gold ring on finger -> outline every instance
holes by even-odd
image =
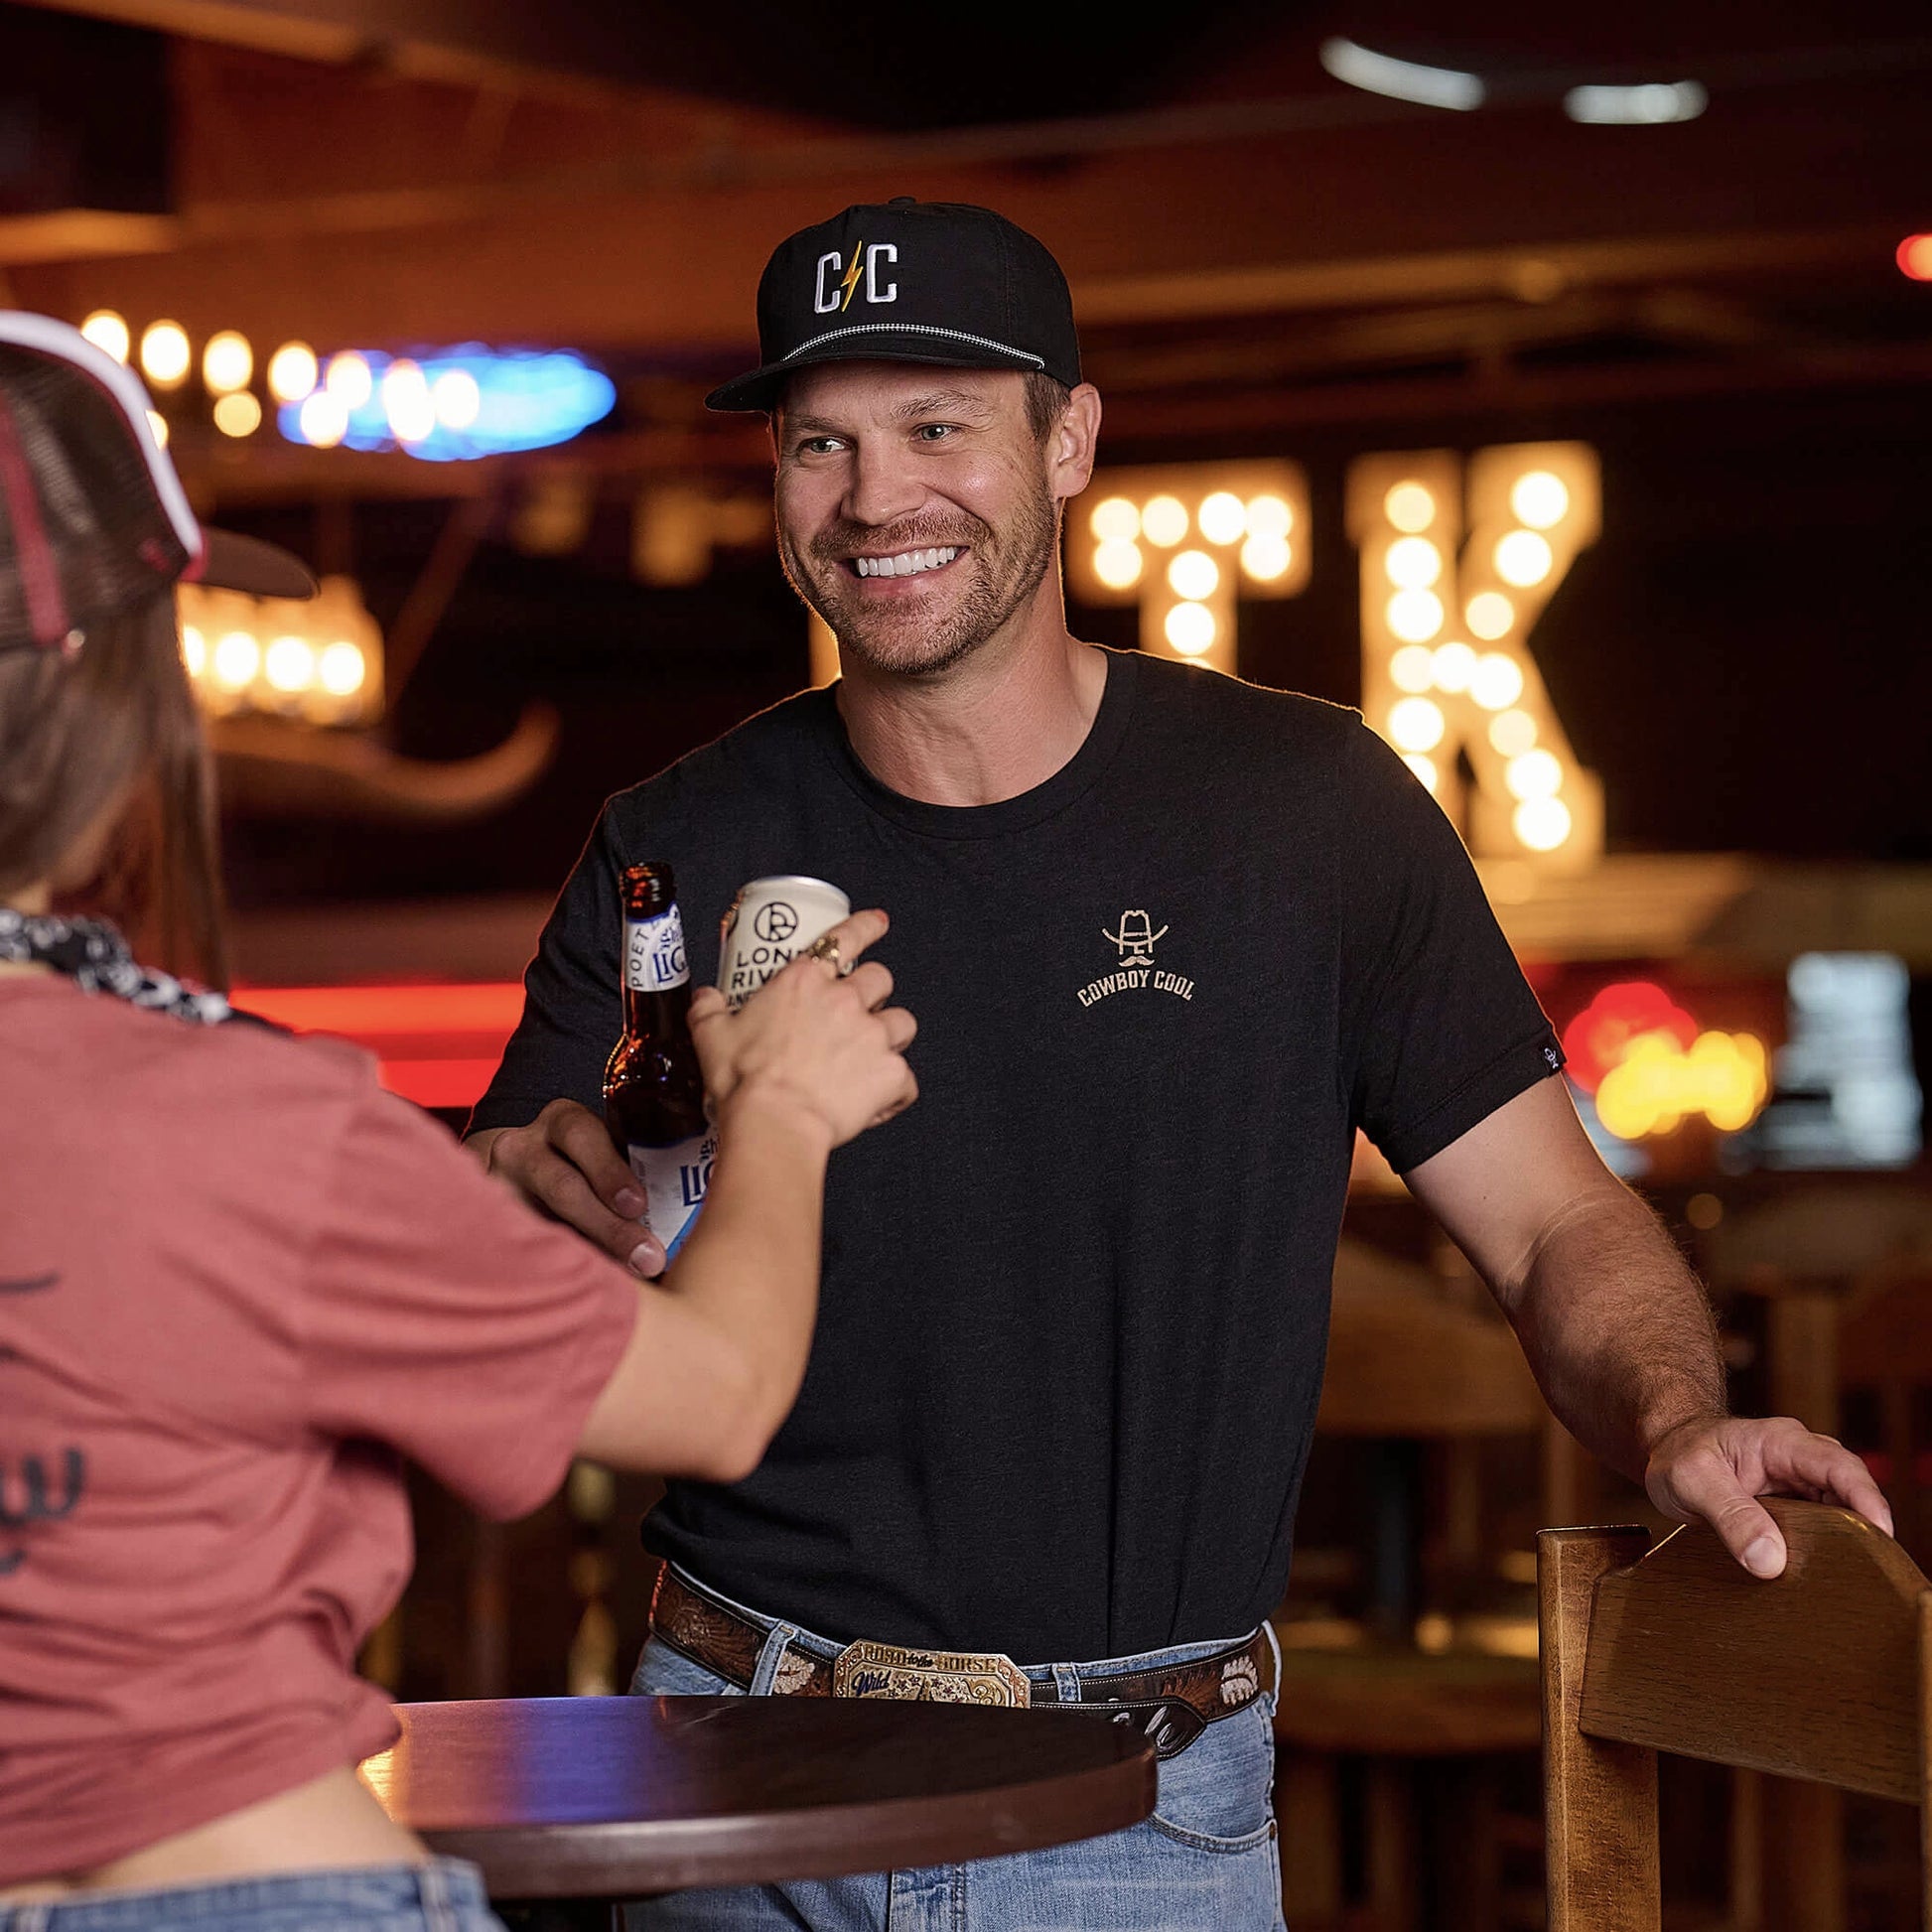
[[[839,943],[834,933],[827,931],[806,948],[807,956],[823,961],[832,967],[836,976],[842,978],[848,975],[853,969],[853,963],[843,960]]]

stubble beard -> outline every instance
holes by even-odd
[[[927,525],[897,526],[881,531],[858,525],[834,525],[813,541],[807,562],[779,528],[779,560],[794,591],[834,631],[842,648],[875,669],[902,676],[935,677],[963,661],[999,631],[1035,591],[1052,563],[1058,540],[1058,509],[1043,483],[1019,504],[1004,536],[980,519],[962,513],[957,525],[942,529]],[[966,546],[966,555],[946,568],[947,576],[966,571],[964,584],[946,586],[946,607],[936,612],[901,612],[868,604],[842,561],[858,548],[884,555],[956,544]]]

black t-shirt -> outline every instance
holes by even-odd
[[[645,1543],[728,1595],[831,1637],[1003,1651],[1026,1663],[1099,1658],[1249,1631],[1281,1598],[1324,1357],[1330,1281],[1355,1127],[1362,1126],[1398,1171],[1414,1168],[1562,1063],[1550,1027],[1510,954],[1452,827],[1358,713],[1132,653],[1109,653],[1106,695],[1080,752],[1041,786],[983,808],[934,806],[888,791],[856,760],[828,690],[790,698],[609,803],[528,969],[525,1014],[473,1126],[520,1125],[560,1094],[599,1107],[602,1066],[621,1024],[619,868],[645,860],[674,866],[695,981],[716,977],[719,918],[741,882],[781,872],[821,876],[895,921],[879,951],[917,1022],[918,1104],[831,1157],[820,1320],[801,1396],[758,1472],[732,1487],[678,1481],[644,1525]]]

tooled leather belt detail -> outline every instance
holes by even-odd
[[[1162,1760],[1176,1754],[1213,1723],[1244,1710],[1269,1687],[1273,1659],[1265,1633],[1259,1631],[1251,1640],[1191,1662],[1078,1680],[1076,1700],[1062,1700],[1054,1681],[1031,1682],[1003,1656],[907,1650],[861,1641],[831,1661],[788,1643],[771,1682],[773,1696],[881,1696],[927,1701],[1008,1704],[1101,1714],[1143,1731]],[[651,1605],[650,1630],[669,1646],[743,1690],[750,1690],[767,1633],[764,1628],[678,1578],[667,1565],[661,1570]]]

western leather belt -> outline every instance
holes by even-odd
[[[771,1680],[772,1696],[875,1697],[1092,1712],[1141,1730],[1162,1760],[1176,1755],[1211,1724],[1242,1711],[1273,1684],[1273,1653],[1264,1630],[1253,1637],[1194,1661],[1077,1679],[1072,1698],[1062,1698],[1057,1680],[1032,1680],[1005,1655],[912,1649],[859,1639],[828,1660],[788,1640]],[[742,1690],[750,1690],[769,1630],[665,1567],[660,1572],[651,1606],[650,1629],[663,1642]]]

